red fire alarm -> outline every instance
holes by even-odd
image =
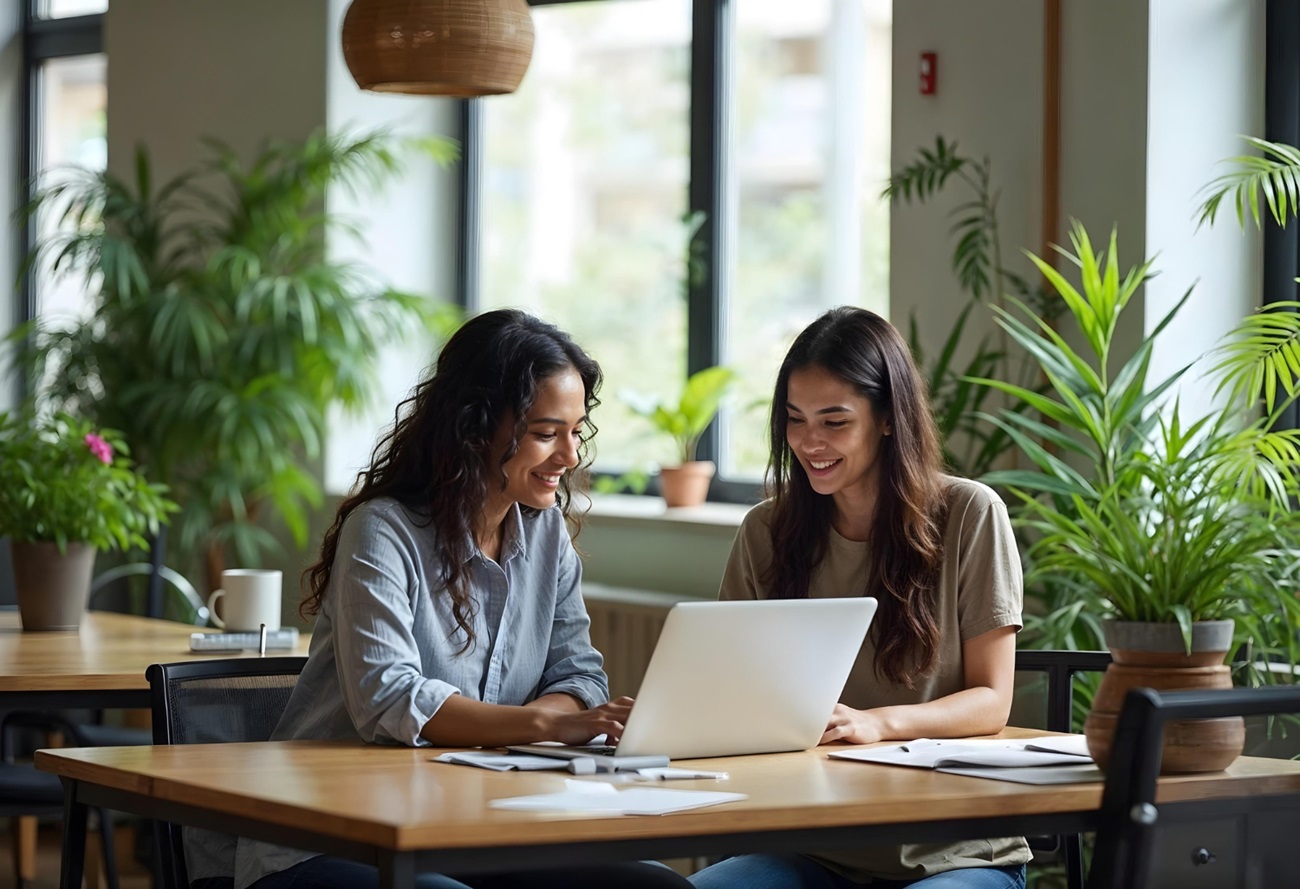
[[[919,90],[921,95],[934,95],[937,90],[937,53],[932,51],[920,53]]]

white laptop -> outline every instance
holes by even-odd
[[[876,598],[852,598],[703,602],[680,603],[671,608],[617,748],[519,745],[510,750],[563,756],[666,757],[678,759],[803,750],[817,745],[844,687],[877,608]]]

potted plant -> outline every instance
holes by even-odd
[[[11,537],[11,552],[18,603],[24,631],[77,629],[88,597],[97,550],[143,547],[177,506],[164,496],[165,486],[148,482],[129,462],[127,447],[117,431],[93,428],[90,423],[62,413],[43,418],[30,411],[17,414],[0,413],[0,537]]]
[[[1276,419],[1298,394],[1293,371],[1300,318],[1290,313],[1262,312],[1249,317],[1212,354],[1223,406],[1204,418],[1186,422],[1170,392],[1187,367],[1162,380],[1147,379],[1154,341],[1188,299],[1186,295],[1115,374],[1110,373],[1113,337],[1126,305],[1148,275],[1149,263],[1120,276],[1115,234],[1103,255],[1095,253],[1085,230],[1075,223],[1071,235],[1074,252],[1061,252],[1080,269],[1079,289],[1044,261],[1032,257],[1073,318],[1087,347],[1079,351],[1021,303],[1019,314],[996,310],[1002,328],[1035,358],[1051,388],[1044,394],[995,379],[976,380],[1030,405],[1045,421],[1008,409],[993,419],[1015,440],[1034,469],[991,472],[985,480],[1008,488],[1019,501],[1014,518],[1027,532],[1027,581],[1043,577],[1075,594],[1048,619],[1059,622],[1102,619],[1102,633],[1115,661],[1104,677],[1084,727],[1094,759],[1105,765],[1122,697],[1130,687],[1208,688],[1233,685],[1225,654],[1240,654],[1235,665],[1251,681],[1271,681],[1273,674],[1259,665],[1272,658],[1296,663],[1300,603],[1294,593],[1300,566],[1300,515],[1291,509],[1300,467],[1300,430],[1274,430]],[[1245,731],[1239,718],[1176,724],[1166,729],[1164,767],[1167,772],[1219,770],[1241,753]]]
[[[659,467],[661,492],[669,507],[698,505],[706,499],[710,481],[716,470],[714,462],[696,460],[696,451],[699,439],[718,411],[721,401],[735,378],[735,372],[725,367],[709,367],[696,372],[688,378],[679,399],[675,403],[627,391],[619,395],[633,412],[649,420],[655,429],[672,439],[675,445],[677,463]]]
[[[33,252],[57,272],[80,275],[95,288],[90,314],[68,326],[32,326],[16,332],[20,364],[42,383],[45,402],[120,431],[141,463],[168,485],[181,506],[175,534],[183,553],[205,555],[208,586],[214,589],[229,549],[245,564],[256,564],[260,552],[276,545],[265,515],[274,511],[300,546],[307,538],[308,508],[320,504],[317,461],[331,408],[365,405],[372,393],[379,357],[387,344],[419,329],[437,338],[459,317],[430,299],[389,289],[363,267],[329,258],[326,237],[345,226],[325,203],[329,186],[376,187],[400,168],[394,146],[379,134],[356,137],[316,135],[303,142],[269,142],[248,162],[213,140],[209,160],[160,185],[153,183],[148,153],[138,148],[133,181],[74,167],[36,197],[31,208],[46,207],[62,225]],[[427,144],[443,162],[454,156],[454,144],[442,140]]]

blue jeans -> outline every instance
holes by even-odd
[[[457,879],[433,873],[418,874],[415,889],[507,889],[511,887],[528,887],[532,889],[609,889],[615,887],[630,889],[692,889],[686,879],[663,865],[647,862],[629,862],[604,865],[549,869],[530,872],[472,875]],[[322,855],[307,860],[284,871],[266,876],[254,883],[251,889],[375,889],[378,884],[378,871],[374,867],[343,859]]]
[[[749,854],[730,858],[710,866],[692,876],[689,880],[696,889],[861,889],[862,885],[839,875],[815,861],[802,855]],[[873,889],[1005,889],[1025,889],[1025,869],[1023,865],[1006,867],[966,868],[950,871],[913,881],[874,881],[868,885]]]

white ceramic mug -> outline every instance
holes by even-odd
[[[258,631],[263,623],[268,631],[279,629],[281,624],[282,592],[282,572],[278,570],[250,569],[230,569],[222,572],[222,587],[210,593],[207,604],[211,614],[211,621],[218,627],[232,632]],[[216,616],[216,601],[224,595],[225,600],[223,607],[224,619]]]

